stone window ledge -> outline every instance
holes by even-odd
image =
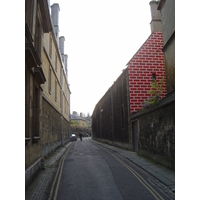
[[[25,137],[25,144],[26,144],[32,139],[30,138]]]
[[[40,138],[39,136],[34,136],[32,140],[34,141],[32,142],[37,142],[41,139]]]

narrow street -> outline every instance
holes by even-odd
[[[174,199],[162,191],[161,184],[159,187],[155,183],[156,181],[146,173],[125,158],[112,151],[102,147],[91,140],[91,138],[83,138],[82,142],[79,140],[73,143],[63,157],[63,159],[59,167],[57,175],[52,187],[51,195],[49,199],[55,199],[62,200],[71,199],[75,200],[77,199],[86,200],[90,199],[101,200],[110,199],[116,200],[127,199],[125,200],[134,199]]]

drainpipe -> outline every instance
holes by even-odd
[[[102,140],[101,127],[101,121],[102,115],[101,114],[103,111],[103,110],[100,105],[100,138]]]
[[[101,105],[100,107],[100,140],[101,138]]]
[[[111,105],[112,119],[112,143],[114,146],[114,122],[113,109],[113,101],[112,88],[111,89]]]
[[[63,111],[61,111],[61,119],[62,123],[61,136],[61,144],[63,147]],[[61,107],[61,109],[62,109],[62,108]]]
[[[70,108],[70,95],[69,98],[69,125],[68,138],[66,139],[69,139],[71,134],[71,120],[70,111],[71,113]]]
[[[63,112],[62,115],[62,147],[64,145],[63,138]]]
[[[61,112],[62,116],[61,114],[62,124],[62,136],[61,141],[62,147],[64,145],[63,138],[63,86],[62,89],[62,95],[61,95],[62,97],[61,101],[62,99],[61,106]]]

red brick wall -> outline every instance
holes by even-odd
[[[140,110],[143,106],[143,101],[152,96],[147,92],[150,90],[152,81],[153,81],[152,74],[156,73],[156,81],[159,82],[163,77],[163,75],[165,79],[164,81],[165,85],[164,87],[164,91],[161,97],[162,98],[167,94],[166,83],[165,69],[164,58],[164,53],[162,52],[163,44],[162,32],[153,32],[147,40],[129,62],[128,64],[129,78],[130,103],[131,114],[132,113],[134,113]]]

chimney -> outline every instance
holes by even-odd
[[[73,111],[73,115],[77,115],[77,112],[75,111]]]
[[[58,43],[59,40],[59,13],[60,9],[59,4],[55,3],[51,6],[51,17],[53,22],[54,30],[56,37]]]
[[[50,0],[48,0],[47,2],[48,4],[49,12],[50,14]]]
[[[158,10],[157,9],[160,2],[160,1],[151,0],[149,4],[150,4],[151,13],[152,19],[150,23],[151,27],[151,33],[155,31],[159,31],[159,32],[161,31],[162,32],[161,24],[161,20],[160,11]]]
[[[67,66],[68,55],[66,53],[64,56],[64,63],[65,67],[66,75],[68,75],[68,71]]]
[[[66,37],[62,36],[60,37],[59,38],[59,46],[62,58],[63,64],[65,60],[64,55],[64,46],[65,38]]]

